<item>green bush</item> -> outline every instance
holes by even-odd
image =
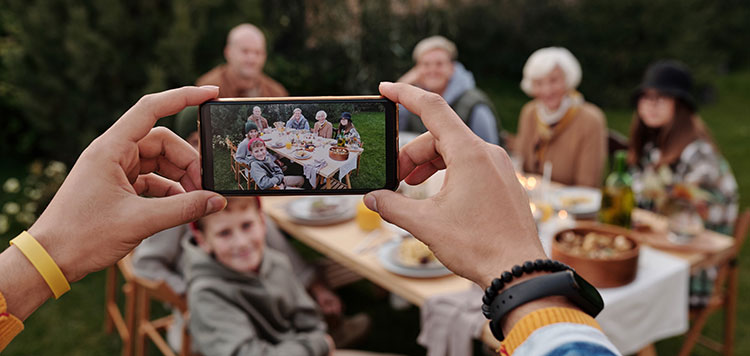
[[[460,60],[475,74],[480,86],[491,87],[495,82],[520,82],[522,66],[531,52],[543,46],[560,45],[568,47],[581,61],[584,73],[581,90],[590,101],[606,107],[626,107],[629,95],[648,63],[663,57],[681,58],[693,69],[700,87],[700,97],[711,100],[711,84],[715,75],[747,65],[750,49],[746,44],[750,29],[745,22],[750,16],[750,4],[741,0],[635,0],[622,2],[542,0],[479,0],[470,2],[455,0],[417,6],[407,0],[346,2],[331,0],[230,1],[226,0],[119,1],[115,0],[48,1],[0,0],[0,154],[42,156],[71,162],[91,139],[103,131],[143,94],[192,83],[200,75],[223,61],[222,51],[228,30],[241,22],[257,23],[267,34],[269,53],[266,71],[297,95],[375,94],[378,81],[395,79],[412,65],[411,52],[417,41],[429,35],[442,34],[458,42]]]

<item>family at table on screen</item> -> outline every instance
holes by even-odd
[[[313,186],[308,180],[306,184],[303,168],[299,164],[277,157],[267,149],[266,142],[260,137],[271,130],[267,118],[262,116],[262,111],[259,106],[255,106],[244,127],[245,139],[238,145],[235,157],[236,161],[248,165],[250,177],[254,180],[259,189],[297,189],[307,185]],[[353,123],[351,112],[342,112],[339,119],[338,128],[334,130],[333,125],[327,119],[327,113],[322,110],[317,111],[315,118],[316,122],[311,130],[308,120],[303,116],[301,108],[295,108],[291,116],[286,122],[277,122],[273,124],[280,133],[285,130],[294,130],[311,133],[315,137],[326,139],[336,138],[337,144],[360,147],[362,141]],[[287,150],[291,147],[288,143]]]

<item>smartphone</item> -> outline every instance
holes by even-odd
[[[398,147],[398,111],[395,103],[381,96],[344,96],[338,97],[234,98],[212,100],[199,105],[199,123],[203,188],[225,195],[302,195],[363,194],[373,190],[384,189],[396,190],[398,183],[397,167]]]

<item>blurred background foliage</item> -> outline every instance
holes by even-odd
[[[285,85],[293,95],[372,94],[380,80],[394,80],[412,66],[411,50],[419,39],[438,33],[453,39],[459,47],[459,58],[476,76],[480,86],[491,92],[504,85],[516,89],[525,59],[537,48],[552,45],[567,46],[581,61],[585,75],[580,90],[593,102],[608,108],[626,107],[629,94],[649,62],[662,57],[680,58],[692,68],[699,84],[699,97],[705,101],[713,101],[712,77],[746,66],[750,57],[750,31],[744,20],[750,17],[750,6],[742,0],[634,0],[621,2],[533,0],[336,1],[326,0],[231,1],[227,0],[132,0],[44,1],[0,0],[0,153],[61,160],[71,164],[83,148],[144,94],[193,83],[198,76],[224,61],[222,52],[228,30],[239,23],[250,22],[261,26],[268,38],[267,73]],[[500,108],[504,120],[516,121],[516,107],[511,110]]]

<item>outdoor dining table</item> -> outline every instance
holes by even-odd
[[[714,244],[714,250],[710,253],[660,251],[646,246],[642,247],[637,276],[631,284],[616,288],[599,289],[606,306],[597,319],[605,333],[623,354],[636,353],[659,340],[684,333],[688,326],[688,283],[690,271],[712,264],[731,253],[733,240],[729,236],[713,233],[708,235]],[[298,240],[385,289],[420,307],[431,297],[465,291],[471,287],[472,282],[456,275],[421,279],[401,276],[390,272],[383,267],[374,252],[358,253],[356,248],[369,235],[353,221],[327,226],[310,226],[299,224],[287,213],[286,206],[295,197],[264,197],[263,209],[282,229]],[[539,231],[542,244],[548,246],[553,235],[561,228],[572,227],[576,222],[567,221],[560,224],[549,224]],[[480,340],[491,347],[499,347],[499,342],[492,336],[487,323]],[[638,209],[634,214],[634,219],[649,219],[657,221],[664,217]],[[380,233],[386,235],[395,233],[384,230]]]
[[[324,161],[325,165],[318,170],[317,175],[325,180],[325,189],[331,189],[331,180],[338,172],[340,181],[348,180],[348,173],[357,168],[358,161],[357,159],[363,150],[353,147],[349,148],[349,156],[347,160],[341,161],[332,159],[329,155],[329,148],[335,144],[337,140],[322,138],[317,136],[306,130],[296,130],[284,129],[284,133],[277,129],[271,128],[265,130],[261,137],[266,143],[267,148],[277,154],[303,167],[319,162]],[[286,143],[294,139],[300,141],[311,141],[316,147],[309,158],[298,158],[293,152],[305,149],[298,145],[287,148]],[[351,188],[351,184],[347,181],[347,185]]]

